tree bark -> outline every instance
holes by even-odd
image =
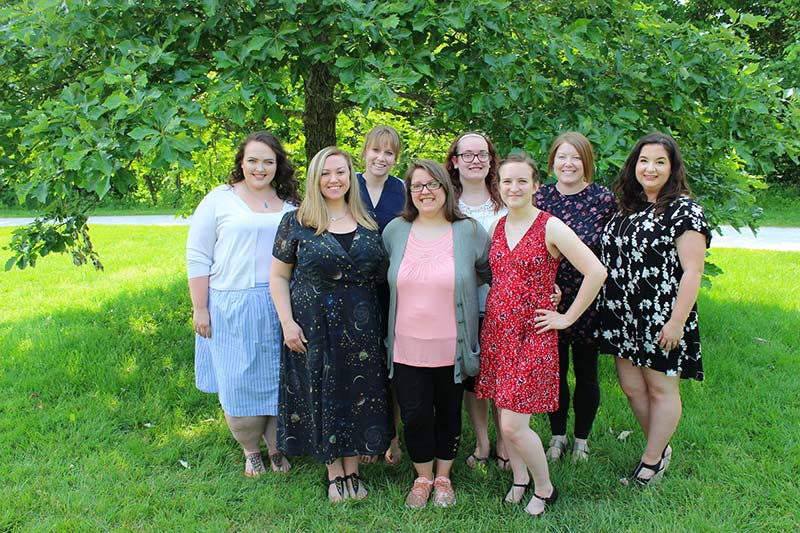
[[[318,62],[313,64],[305,80],[304,93],[305,102],[303,118],[305,139],[306,164],[308,164],[316,153],[324,147],[336,144],[336,106],[334,100],[334,89],[338,80],[331,72],[328,64]]]

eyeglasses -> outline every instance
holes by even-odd
[[[438,181],[435,180],[424,184],[416,183],[410,185],[409,190],[413,193],[421,193],[424,187],[430,192],[433,192],[440,189],[443,185]]]
[[[486,151],[482,151],[477,153],[470,152],[466,152],[455,155],[461,158],[463,162],[468,163],[473,162],[476,156],[480,162],[485,162],[489,161],[490,157],[490,153]]]

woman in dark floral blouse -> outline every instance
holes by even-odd
[[[603,228],[616,211],[616,202],[610,190],[593,182],[594,156],[592,146],[585,136],[577,132],[569,131],[556,138],[551,147],[548,160],[548,172],[555,175],[557,183],[540,187],[535,197],[537,207],[557,217],[567,224],[598,257]],[[568,383],[569,355],[571,347],[575,382],[573,405],[575,416],[573,461],[589,459],[587,441],[600,402],[600,392],[598,382],[598,352],[595,336],[597,321],[597,307],[593,303],[572,326],[559,332],[558,342],[560,379],[559,388],[559,409],[549,414],[552,435],[547,452],[548,459],[552,461],[560,460],[567,447],[567,422],[570,400],[570,392]],[[564,293],[558,309],[562,313],[572,305],[583,277],[568,260],[562,258],[555,281]]]

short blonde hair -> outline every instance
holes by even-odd
[[[387,141],[391,149],[394,151],[396,160],[398,160],[402,149],[400,137],[397,131],[392,127],[384,125],[379,125],[372,128],[366,135],[362,149],[359,156],[364,160],[368,148],[374,144],[379,146],[383,140]]]
[[[345,196],[345,201],[357,224],[371,230],[377,230],[378,226],[365,208],[360,196],[360,190],[350,154],[333,145],[321,150],[313,157],[308,166],[305,196],[297,212],[297,219],[302,225],[316,229],[314,234],[319,235],[326,230],[331,216],[324,198],[320,189],[320,184],[323,167],[328,157],[338,155],[344,157],[347,163],[349,172],[349,188]]]

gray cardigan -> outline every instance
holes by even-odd
[[[488,260],[490,240],[486,232],[481,225],[472,219],[466,219],[453,222],[453,234],[455,277],[455,304],[457,327],[457,336],[455,360],[454,383],[461,383],[465,377],[478,375],[480,356],[478,320],[479,316],[478,285],[491,282],[491,272]],[[398,216],[386,226],[383,235],[384,244],[389,256],[388,282],[390,289],[390,303],[388,321],[388,335],[385,342],[386,346],[390,377],[393,376],[393,353],[396,313],[397,289],[397,275],[405,250],[411,227],[411,223]]]

